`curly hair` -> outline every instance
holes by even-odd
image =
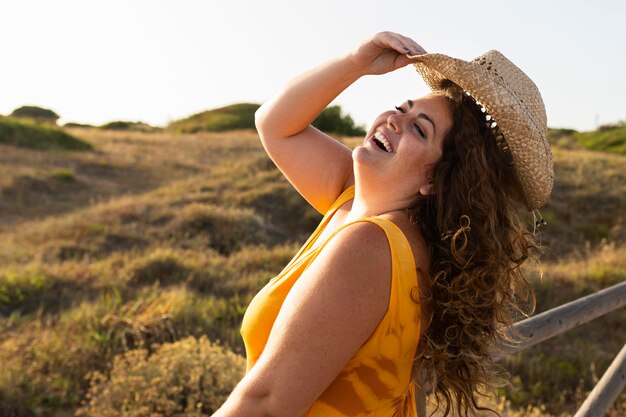
[[[507,331],[516,317],[534,311],[534,292],[520,270],[521,264],[535,254],[537,247],[533,234],[529,233],[520,217],[517,202],[522,194],[516,182],[510,155],[503,139],[494,122],[474,100],[454,83],[446,80],[437,94],[447,97],[454,122],[443,140],[441,159],[432,168],[434,195],[421,197],[410,211],[412,221],[430,244],[430,321],[414,363],[427,372],[427,379],[433,383],[437,407],[444,405],[444,416],[448,415],[455,402],[458,415],[465,416],[484,408],[479,406],[477,397],[486,395],[486,389],[501,383],[500,371],[492,357],[493,350],[502,345],[516,343]]]

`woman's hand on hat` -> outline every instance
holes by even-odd
[[[350,56],[356,67],[366,74],[384,74],[405,66],[413,62],[405,55],[419,55],[427,53],[423,48],[412,39],[393,32],[380,32],[366,40],[353,50]]]

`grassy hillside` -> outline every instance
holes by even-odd
[[[575,133],[575,137],[581,144],[589,149],[601,151],[610,152],[626,155],[626,123],[623,122],[618,124],[602,126],[595,131]]]
[[[78,139],[50,124],[41,124],[24,119],[18,119],[0,116],[0,144],[6,144],[25,148],[42,150],[53,149],[74,150],[79,151],[92,149],[89,143]]]
[[[583,147],[587,149],[618,154],[622,155],[626,155],[626,122],[621,122],[616,124],[600,126],[597,130],[580,132],[570,129],[549,129],[549,138],[552,143],[570,148],[575,147]]]
[[[203,131],[217,132],[238,129],[254,129],[254,114],[260,106],[259,104],[245,103],[240,103],[199,113],[178,121],[172,122],[168,127],[169,130],[182,133],[191,133]]]
[[[130,412],[149,409],[156,415],[190,415],[201,400],[200,411],[209,415],[241,376],[242,362],[242,344],[238,329],[247,304],[258,289],[282,269],[321,217],[302,200],[265,156],[253,131],[182,134],[107,131],[75,128],[66,132],[92,146],[92,152],[42,152],[0,144],[0,329],[0,415],[28,416],[36,414],[71,416],[78,409],[83,416],[116,415],[124,404]],[[556,175],[554,197],[542,213],[549,223],[543,238],[549,249],[541,270],[529,266],[526,271],[537,287],[538,312],[626,279],[625,214],[626,158],[563,146],[554,150]],[[509,399],[498,406],[508,416],[571,415],[626,339],[626,311],[622,310],[509,359],[506,365],[512,374],[512,385],[500,392]],[[624,394],[610,416],[624,415]],[[350,147],[359,141],[346,139]]]
[[[241,103],[199,113],[184,119],[170,123],[168,130],[180,133],[192,133],[205,131],[212,132],[220,132],[238,129],[255,129],[255,112],[261,105],[248,103]],[[324,132],[336,134],[338,136],[363,136],[366,132],[362,126],[356,126],[351,116],[343,113],[340,106],[335,105],[325,108],[311,124]]]

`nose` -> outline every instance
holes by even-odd
[[[390,129],[396,133],[401,133],[403,126],[404,121],[403,116],[406,116],[402,113],[396,113],[394,112],[387,117],[387,125]]]

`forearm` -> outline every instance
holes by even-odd
[[[256,115],[257,128],[261,134],[269,131],[273,137],[288,137],[296,134],[307,128],[319,113],[343,91],[363,75],[364,71],[358,68],[348,54],[334,59],[307,72],[290,81],[281,92],[261,106]]]

